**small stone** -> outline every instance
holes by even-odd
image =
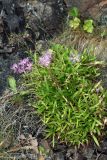
[[[98,160],[107,160],[107,155],[103,154],[100,155],[102,156],[99,156]]]
[[[98,152],[99,152],[107,154],[107,139],[105,138],[102,142],[100,146],[101,147],[97,147]]]
[[[91,160],[94,153],[94,151],[93,147],[86,147],[88,148],[84,148],[83,152],[84,150],[83,154],[85,158],[86,156],[86,158]]]
[[[56,153],[54,156],[54,160],[65,160],[64,154],[60,152]]]

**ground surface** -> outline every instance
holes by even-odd
[[[30,1],[27,2],[23,0],[17,2],[13,0],[6,1],[0,0],[0,11],[2,15],[0,21],[0,96],[0,159],[3,160],[19,159],[32,160],[45,160],[43,159],[50,160],[107,160],[107,136],[101,143],[101,147],[96,147],[95,144],[91,144],[88,146],[83,146],[79,149],[74,147],[59,143],[54,149],[51,146],[50,140],[44,140],[43,133],[45,126],[43,126],[38,116],[35,114],[34,109],[29,106],[28,101],[20,103],[20,99],[17,100],[17,102],[8,102],[12,94],[8,89],[7,81],[7,77],[11,74],[10,66],[15,62],[29,55],[25,53],[30,49],[35,50],[40,51],[49,45],[47,41],[51,38],[56,37],[52,41],[63,44],[68,45],[72,45],[81,52],[84,47],[88,47],[89,45],[93,45],[98,59],[103,60],[107,63],[107,57],[106,53],[107,49],[107,40],[97,36],[87,36],[83,33],[77,32],[73,32],[69,29],[67,29],[61,33],[62,28],[61,27],[64,22],[65,8],[65,4],[62,0],[56,1]],[[105,68],[102,72],[102,77],[105,87],[107,87],[107,69]],[[58,33],[55,31],[60,31],[60,35],[52,33]],[[10,9],[12,11],[10,14]],[[18,78],[16,75],[16,79]]]

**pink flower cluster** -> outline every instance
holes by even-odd
[[[32,67],[32,63],[29,59],[28,57],[26,58],[25,58],[19,61],[19,63],[14,63],[11,67],[11,68],[13,71],[13,72],[18,74],[25,73],[27,71],[31,71]]]
[[[39,59],[39,63],[41,66],[48,67],[50,64],[52,60],[52,55],[53,51],[49,49],[49,50],[46,51]]]

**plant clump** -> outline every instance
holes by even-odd
[[[88,33],[93,33],[94,29],[94,23],[92,19],[87,19],[83,21],[85,22],[82,22],[79,15],[79,11],[78,8],[74,7],[70,9],[68,14],[69,16],[69,26],[75,30],[76,29],[79,27],[80,27],[85,31]]]
[[[45,134],[48,139],[48,137],[52,138],[53,146],[57,140],[58,141],[80,146],[78,145],[82,144],[87,143],[93,138],[96,144],[99,145],[98,139],[102,134],[102,130],[104,127],[103,121],[105,114],[104,110],[105,108],[105,95],[106,93],[101,84],[101,81],[98,80],[100,73],[98,66],[98,63],[93,55],[86,50],[84,50],[82,54],[73,49],[67,48],[58,44],[53,44],[50,50],[46,51],[42,57],[35,56],[35,63],[33,66],[32,71],[24,75],[22,83],[26,89],[27,93],[34,96],[33,101],[31,96],[29,96],[29,100],[31,105],[35,108],[36,113],[40,115],[43,123],[46,127]]]

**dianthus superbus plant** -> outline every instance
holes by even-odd
[[[95,57],[86,50],[85,50],[80,55],[76,50],[67,48],[58,44],[52,46],[51,50],[49,50],[41,57],[36,57],[36,61],[31,72],[24,75],[24,79],[23,84],[28,92],[34,96],[33,100],[29,98],[30,102],[35,109],[36,113],[40,115],[44,125],[46,125],[46,131],[45,133],[46,137],[52,138],[53,145],[57,141],[69,143],[76,145],[87,143],[92,137],[98,146],[98,138],[101,134],[101,132],[104,126],[103,123],[105,103],[105,92],[101,85],[101,82],[97,80],[100,74],[97,63],[95,60]]]

